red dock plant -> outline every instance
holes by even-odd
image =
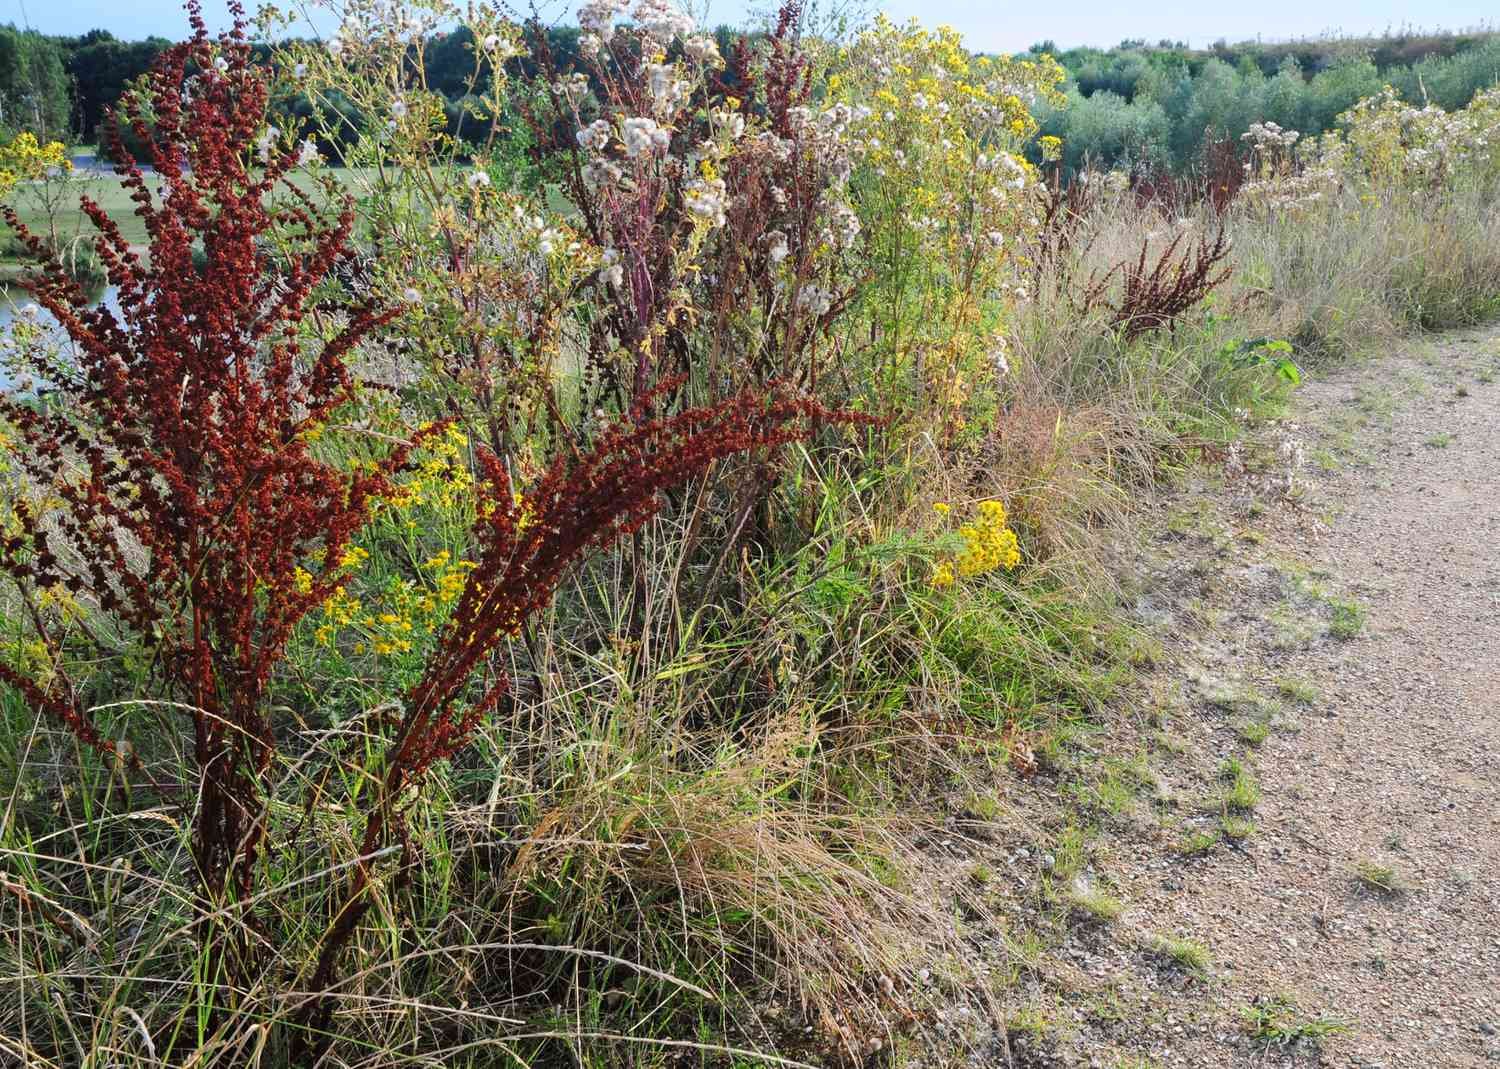
[[[433,427],[412,432],[372,466],[349,470],[321,457],[309,440],[360,398],[350,359],[356,346],[375,344],[389,313],[361,304],[313,322],[310,298],[350,249],[352,218],[347,202],[332,215],[287,179],[306,151],[278,144],[267,126],[267,79],[252,63],[238,6],[234,30],[212,40],[195,2],[188,7],[195,35],[159,57],[141,113],[127,115],[161,181],[156,193],[129,157],[119,168],[149,234],[149,258],[138,254],[96,202],[82,203],[99,234],[97,251],[119,296],[119,311],[91,305],[55,262],[29,284],[72,343],[37,360],[42,389],[33,398],[0,393],[0,420],[15,430],[14,454],[27,484],[54,504],[44,510],[17,494],[13,532],[0,540],[0,566],[29,601],[43,591],[63,591],[145,653],[167,705],[184,713],[197,772],[191,821],[198,882],[211,977],[241,984],[270,978],[253,910],[258,863],[270,853],[270,799],[280,754],[269,711],[276,674],[296,625],[340,586],[347,546]],[[385,743],[374,789],[349,808],[362,849],[348,880],[334,888],[299,1020],[322,1038],[297,1042],[304,1057],[326,1042],[337,963],[367,907],[376,854],[402,830],[402,798],[434,763],[456,753],[510,688],[492,654],[548,603],[569,566],[637,528],[657,512],[662,491],[680,486],[730,454],[769,449],[808,433],[814,421],[840,417],[775,386],[661,417],[670,381],[640,397],[616,424],[586,442],[564,447],[534,486],[516,488],[499,458],[480,453],[474,567],[436,648]],[[90,746],[124,757],[140,749],[108,739],[64,670],[41,682],[0,663],[0,679]],[[30,614],[60,669],[63,633]],[[5,219],[40,252],[40,244],[9,210]]]
[[[1133,261],[1125,259],[1104,273],[1096,273],[1074,301],[1082,311],[1101,309],[1107,314],[1111,326],[1121,331],[1126,341],[1158,330],[1174,328],[1178,321],[1231,276],[1234,266],[1224,264],[1231,251],[1225,223],[1219,219],[1212,234],[1200,233],[1184,247],[1189,231],[1181,230],[1150,262],[1151,240],[1143,240],[1139,256]],[[1121,281],[1119,298],[1109,298],[1112,279],[1118,273]]]
[[[82,208],[99,232],[96,249],[119,296],[119,311],[92,303],[55,261],[29,283],[37,302],[54,316],[72,344],[37,356],[43,391],[35,402],[0,396],[0,412],[24,444],[15,454],[28,479],[57,503],[43,513],[17,500],[18,531],[0,546],[0,566],[28,590],[64,588],[144,644],[173,698],[192,710],[193,752],[201,777],[193,834],[197,874],[207,899],[247,898],[266,829],[261,786],[276,745],[263,705],[268,683],[298,621],[329,596],[340,578],[339,559],[411,447],[397,447],[375,471],[349,473],[315,457],[306,438],[356,396],[346,356],[387,317],[369,306],[353,308],[342,328],[310,351],[304,325],[310,295],[346,253],[353,214],[328,218],[286,181],[299,153],[276,148],[255,168],[255,143],[265,135],[268,90],[239,28],[214,42],[193,7],[194,38],[161,54],[150,80],[150,131],[140,110],[127,115],[161,180],[156,194],[113,130],[123,179],[149,235],[149,258],[140,256],[96,202],[84,197]],[[0,665],[0,676],[94,747],[111,748],[64,680],[45,689]],[[260,244],[274,235],[288,248],[283,264],[268,264]],[[4,217],[40,256],[43,246],[7,208]],[[268,206],[278,187],[295,193],[284,208]],[[303,565],[314,578],[310,585],[294,581]]]
[[[484,716],[509,692],[509,677],[499,670],[477,683],[491,651],[548,604],[569,567],[582,557],[636,531],[660,509],[662,494],[704,473],[715,461],[742,452],[772,448],[808,435],[814,420],[854,421],[857,417],[829,411],[808,400],[775,392],[766,397],[749,391],[713,406],[685,410],[669,417],[651,418],[650,407],[680,384],[668,380],[657,395],[648,396],[617,426],[602,433],[584,456],[561,453],[530,491],[518,495],[505,468],[493,454],[481,451],[477,497],[477,562],[420,680],[407,695],[404,718],[387,747],[378,788],[368,805],[359,863],[335,903],[308,988],[314,997],[304,1005],[299,1042],[304,1053],[318,1053],[330,1034],[328,1023],[335,1004],[324,994],[335,979],[338,958],[369,906],[372,871],[366,861],[379,855],[392,837],[406,843],[397,802],[433,762],[452,756],[469,741]]]

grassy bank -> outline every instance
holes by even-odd
[[[603,1065],[902,1064],[933,1043],[954,1065],[993,1053],[1017,1027],[1008,1005],[1034,954],[1019,929],[997,954],[978,953],[973,933],[1008,931],[974,872],[954,881],[933,848],[955,837],[1010,837],[1051,855],[1058,903],[1103,917],[1116,907],[1073,885],[1088,832],[1002,801],[1026,789],[1065,803],[1093,738],[1139,708],[1138,669],[1173,652],[1123,622],[1124,556],[1162,484],[1225,458],[1245,428],[1277,419],[1298,378],[1421,330],[1493,315],[1500,292],[1500,212],[1480,165],[1413,189],[1345,154],[1335,180],[1302,196],[1324,155],[1271,173],[1228,204],[1206,189],[1150,198],[1116,175],[1050,187],[1023,157],[1039,130],[1009,86],[1056,87],[1046,63],[975,60],[949,35],[880,25],[851,49],[802,56],[784,34],[765,45],[774,85],[815,84],[826,97],[744,134],[742,104],[682,58],[678,75],[715,108],[673,98],[679,141],[611,100],[584,116],[562,89],[539,119],[536,182],[510,190],[500,165],[453,168],[433,143],[403,44],[285,57],[391,126],[368,154],[401,165],[389,183],[352,183],[369,269],[351,282],[336,277],[337,225],[254,218],[242,232],[223,204],[254,217],[256,175],[211,143],[212,167],[176,186],[175,233],[121,232],[182,263],[208,249],[200,276],[150,280],[152,301],[131,312],[128,374],[101,358],[71,381],[65,356],[24,331],[14,346],[76,403],[6,398],[4,688],[0,693],[0,915],[16,937],[0,947],[0,1050],[26,1064],[214,1065]],[[989,1018],[941,1032],[936,1010],[961,991]],[[1121,763],[1094,808],[1137,782]],[[933,64],[950,73],[931,84],[893,80]],[[225,62],[253,102],[259,75]],[[265,147],[291,171],[296,146]],[[267,286],[252,306],[239,276]]]

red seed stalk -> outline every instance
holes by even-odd
[[[568,568],[637,530],[661,509],[665,493],[705,473],[716,461],[744,452],[770,450],[808,435],[815,421],[874,422],[862,417],[833,411],[777,388],[767,397],[749,390],[719,404],[657,419],[649,409],[679,385],[669,380],[617,426],[604,432],[581,458],[561,452],[535,486],[518,498],[503,464],[489,452],[481,452],[476,537],[478,558],[422,677],[407,697],[405,718],[387,750],[381,789],[369,812],[358,863],[335,907],[308,990],[316,995],[301,1018],[302,1057],[314,1056],[324,1049],[311,1037],[328,1037],[333,1001],[323,995],[334,981],[339,957],[370,905],[371,860],[383,850],[391,836],[401,837],[398,797],[432,765],[465,747],[483,719],[509,691],[509,677],[502,672],[475,686],[492,653],[549,604]]]
[[[287,180],[298,154],[266,142],[268,82],[251,61],[239,6],[232,32],[211,41],[195,0],[189,6],[194,37],[161,54],[144,105],[127,116],[161,181],[155,194],[113,131],[120,172],[149,234],[149,258],[138,254],[95,201],[82,206],[100,234],[95,245],[121,308],[94,307],[54,260],[31,283],[36,300],[60,322],[76,357],[39,356],[43,395],[33,400],[0,393],[0,417],[21,439],[14,452],[27,482],[56,504],[44,513],[18,499],[15,535],[0,540],[0,569],[27,591],[64,589],[149,655],[166,697],[186,709],[199,781],[193,820],[194,854],[205,914],[254,900],[257,860],[266,852],[268,796],[278,746],[268,713],[271,686],[295,627],[344,581],[343,553],[432,427],[413,434],[372,470],[350,471],[317,457],[307,438],[358,396],[347,357],[392,316],[369,305],[352,308],[330,340],[309,345],[310,295],[348,252],[353,218],[347,202],[332,219]],[[636,397],[622,421],[578,447],[559,445],[555,461],[519,500],[501,459],[480,451],[474,567],[388,745],[377,788],[364,794],[362,849],[349,881],[331,890],[329,917],[293,1040],[299,1060],[328,1044],[337,962],[371,900],[372,860],[392,837],[404,840],[401,799],[434,763],[458,753],[509,688],[492,655],[549,603],[569,568],[640,528],[662,506],[663,494],[701,476],[719,459],[806,437],[819,422],[861,422],[861,417],[828,411],[773,382],[712,405],[666,414],[682,380],[668,379]],[[115,751],[61,671],[46,685],[0,665],[0,678],[89,746]],[[257,923],[246,907],[204,935],[231,979],[264,980],[264,957],[247,952],[246,926]],[[4,217],[40,255],[40,244],[8,209]],[[62,638],[37,618],[45,642],[56,651]],[[291,251],[275,264],[261,251],[270,243]],[[291,207],[271,207],[273,191],[290,197]]]
[[[254,147],[266,129],[268,90],[264,74],[252,65],[239,6],[231,33],[211,41],[196,2],[188,7],[195,35],[159,57],[146,93],[152,128],[138,104],[126,117],[148,149],[160,186],[155,193],[113,129],[120,173],[148,233],[149,256],[141,257],[97,203],[84,197],[82,208],[98,231],[96,250],[119,296],[119,311],[94,306],[54,259],[29,283],[36,300],[62,325],[74,356],[41,356],[42,395],[32,401],[0,394],[0,416],[21,439],[14,453],[27,481],[56,504],[42,512],[16,500],[17,534],[0,543],[0,568],[28,590],[66,590],[115,624],[148,654],[170,698],[188,708],[200,781],[193,832],[197,875],[207,902],[248,898],[265,831],[264,781],[276,752],[264,698],[296,624],[338,586],[342,552],[415,443],[397,449],[373,471],[348,472],[313,455],[305,434],[335,415],[357,392],[345,359],[390,313],[356,307],[332,339],[311,347],[303,330],[310,294],[347,252],[352,220],[348,207],[331,219],[285,180],[297,154],[272,146],[261,166]],[[90,746],[113,750],[64,677],[46,687],[0,666],[0,677]],[[7,207],[4,218],[40,257],[45,249]],[[261,246],[275,236],[291,252],[272,264]],[[291,194],[292,207],[270,207],[272,192]],[[299,567],[312,574],[311,586],[295,582]]]

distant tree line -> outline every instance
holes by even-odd
[[[65,52],[58,39],[8,26],[0,26],[0,133],[7,141],[21,129],[31,130],[42,141],[67,138],[71,125],[71,94]]]
[[[1066,108],[1041,108],[1042,132],[1063,138],[1065,166],[1075,169],[1087,159],[1099,165],[1181,170],[1193,166],[1207,140],[1237,139],[1253,122],[1271,121],[1312,135],[1332,128],[1339,113],[1389,82],[1413,103],[1427,100],[1450,109],[1464,106],[1476,91],[1500,81],[1500,33],[1402,34],[1371,38],[1335,38],[1275,43],[1217,43],[1206,49],[1191,49],[1181,42],[1128,40],[1111,49],[1083,48],[1060,50],[1049,41],[1034,46],[1032,52],[1052,52],[1069,72]],[[23,129],[77,143],[100,143],[111,110],[170,43],[165,37],[125,42],[103,29],[72,37],[51,36],[0,26],[0,137]],[[470,85],[473,43],[466,29],[434,36],[426,42],[425,67],[430,85],[448,98],[449,126],[456,132],[482,86]],[[293,90],[275,102],[284,130],[311,131],[314,103]],[[560,70],[580,66],[576,27],[551,27],[545,32]],[[339,126],[344,141],[356,137],[365,120],[346,102],[327,100],[324,109],[347,109]],[[729,54],[734,32],[722,26],[717,32],[722,53]],[[341,143],[322,146],[337,158]],[[516,59],[520,74],[531,60]]]
[[[1076,168],[1086,159],[1099,165],[1180,170],[1194,165],[1208,140],[1238,139],[1252,123],[1269,121],[1312,135],[1332,129],[1339,114],[1389,83],[1412,103],[1430,102],[1448,109],[1464,107],[1477,91],[1500,82],[1500,34],[1485,32],[1465,34],[1411,34],[1369,38],[1334,38],[1272,44],[1219,42],[1207,49],[1193,50],[1178,42],[1126,41],[1111,49],[1082,48],[1059,51],[1048,41],[1032,47],[1034,52],[1050,51],[1069,72],[1066,107],[1042,110],[1043,132],[1063,138],[1065,167]]]
[[[0,137],[7,139],[20,129],[30,129],[46,138],[98,145],[108,154],[107,122],[119,102],[146,74],[158,55],[173,43],[160,36],[127,42],[100,28],[76,37],[48,36],[11,27],[0,27]],[[425,42],[424,66],[429,87],[445,95],[449,130],[455,134],[489,86],[470,84],[474,70],[472,34],[462,28],[433,36]],[[281,94],[273,104],[281,128],[301,134],[313,132],[315,103],[304,95],[294,91]],[[327,98],[316,105],[341,117],[334,125],[340,142],[321,146],[335,158],[363,127],[364,119],[349,102]],[[578,28],[562,26],[547,28],[548,45],[559,69],[582,69]],[[738,32],[722,26],[716,32],[722,52],[728,55]],[[534,73],[529,55],[510,61],[528,81]],[[141,148],[131,130],[121,130],[127,150],[138,153]],[[262,60],[269,55],[269,47],[260,47]]]

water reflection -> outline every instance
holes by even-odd
[[[31,300],[29,293],[18,287],[0,287],[0,342],[9,347],[9,337],[12,324],[23,316],[33,317],[39,325],[60,330],[51,314]],[[93,298],[95,305],[104,304],[118,314],[120,310],[118,286],[103,286]],[[8,389],[14,384],[9,371],[0,361],[0,390]]]
[[[54,322],[50,314],[36,305],[27,292],[17,287],[0,287],[0,330],[6,330],[24,310],[30,305],[40,321],[46,323]],[[94,304],[104,304],[116,312],[120,311],[118,286],[104,286],[95,294],[90,295]]]

